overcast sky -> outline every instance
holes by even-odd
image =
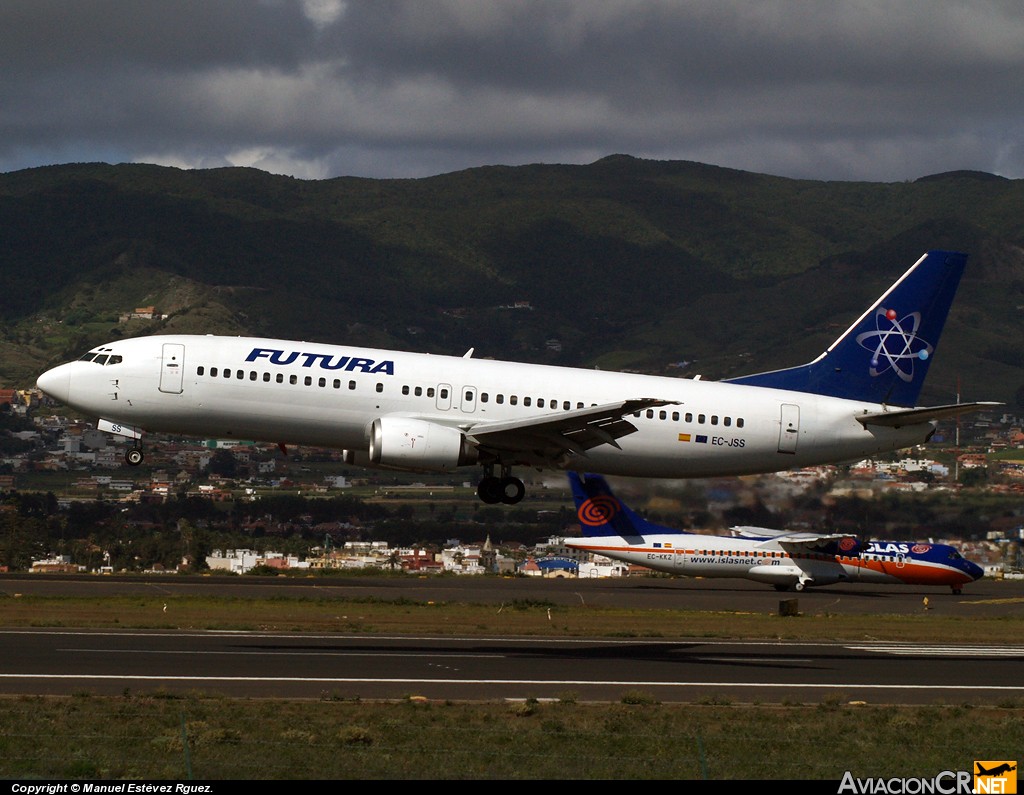
[[[676,0],[177,0],[1,0],[0,5],[0,172],[69,161],[144,162],[195,168],[242,165],[303,178],[343,176],[420,177],[488,164],[588,163],[615,152],[659,160],[691,160],[775,175],[820,179],[900,181],[959,168],[1024,178],[1024,3],[1019,0]]]

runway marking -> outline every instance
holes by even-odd
[[[792,664],[810,664],[818,661],[811,658],[763,658],[749,657],[741,655],[710,657],[708,656],[698,655],[693,658],[693,661],[722,663],[734,663],[738,662],[746,664],[772,664],[778,666]]]
[[[665,682],[655,681],[607,680],[463,679],[432,679],[352,677],[262,677],[147,675],[67,675],[0,673],[0,680],[27,679],[90,681],[127,681],[245,683],[349,684],[448,685],[492,685],[634,687],[669,688],[678,687],[705,687],[743,689],[844,689],[948,691],[952,689],[958,692],[973,691],[1024,692],[1024,684],[1019,686],[898,684],[839,683],[751,683],[692,681]]]
[[[983,656],[1008,657],[1024,657],[1024,647],[937,646],[932,645],[899,644],[893,645],[871,644],[847,645],[850,650],[861,651],[868,651],[886,654],[901,655],[952,656],[970,657]]]
[[[1010,597],[1006,598],[980,600],[965,601],[961,604],[982,605],[990,605],[1013,604],[1024,603],[1024,597]]]
[[[446,659],[489,659],[506,657],[507,655],[497,652],[490,654],[466,654],[445,652],[441,650],[434,652],[372,652],[306,651],[240,651],[236,650],[206,651],[187,650],[183,651],[167,651],[144,649],[114,649],[64,648],[55,651],[71,653],[96,653],[116,655],[121,654],[163,655],[254,656],[267,657],[271,656],[348,657],[398,657],[403,658],[418,657],[431,658],[442,656]]]

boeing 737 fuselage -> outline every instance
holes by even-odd
[[[934,430],[934,420],[976,407],[959,405],[922,409],[912,408],[964,263],[964,255],[936,252],[924,256],[815,363],[723,383],[487,360],[259,338],[174,335],[126,339],[96,347],[78,360],[52,368],[38,378],[38,387],[50,397],[99,419],[99,428],[135,440],[125,457],[130,465],[142,462],[141,435],[153,432],[341,448],[351,464],[410,471],[449,472],[470,464],[484,467],[478,493],[485,502],[518,503],[525,489],[511,468],[561,469],[640,477],[681,478],[759,473],[865,457],[927,441]]]

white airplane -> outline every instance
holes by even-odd
[[[142,434],[153,432],[328,447],[342,448],[349,463],[370,467],[425,472],[450,472],[467,465],[483,466],[477,494],[485,503],[518,503],[526,490],[512,467],[571,470],[640,477],[681,478],[752,474],[862,458],[924,442],[933,434],[936,420],[991,404],[954,404],[920,409],[915,403],[966,262],[965,254],[935,251],[922,257],[816,360],[803,366],[715,382],[489,360],[424,354],[262,338],[186,335],[142,337],[111,342],[41,374],[36,383],[46,395],[97,419],[99,429],[134,440],[125,457],[128,464],[142,463]]]
[[[922,542],[874,541],[863,543],[849,535],[783,531],[756,527],[735,527],[731,537],[684,533],[648,522],[615,497],[604,478],[597,475],[568,474],[584,539],[565,538],[565,546],[669,573],[692,577],[745,579],[772,585],[779,591],[848,582],[937,586],[949,586],[954,594],[961,593],[963,585],[983,577],[983,568],[964,558],[954,546]]]

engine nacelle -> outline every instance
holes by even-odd
[[[401,417],[382,417],[373,421],[370,431],[369,458],[371,466],[391,467],[412,470],[450,472],[460,466],[475,463],[478,451],[467,442],[464,434],[457,429],[423,420]]]

